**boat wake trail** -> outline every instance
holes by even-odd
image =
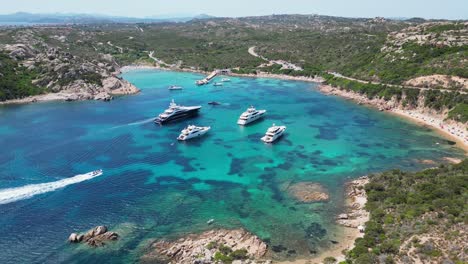
[[[96,171],[83,174],[77,175],[73,177],[53,182],[37,184],[33,184],[20,187],[10,188],[4,189],[0,189],[0,204],[6,204],[21,200],[32,198],[33,196],[57,190],[73,184],[79,183],[99,176],[103,174],[101,170]]]
[[[144,124],[152,122],[154,119],[155,118],[151,118],[143,120],[142,120],[126,124],[122,125],[115,126],[110,128],[111,129],[115,129],[128,126],[132,126]]]

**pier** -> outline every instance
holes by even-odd
[[[197,80],[196,83],[198,85],[203,85],[207,84],[214,78],[218,75],[220,74],[224,74],[225,75],[230,74],[230,69],[223,69],[221,70],[215,70],[212,72],[205,78],[201,80]]]

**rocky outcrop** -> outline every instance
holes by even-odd
[[[311,182],[300,182],[289,186],[288,191],[293,197],[302,202],[308,203],[313,202],[326,201],[330,198],[325,188],[319,184]]]
[[[102,85],[104,90],[113,95],[123,95],[134,94],[139,92],[139,89],[127,81],[115,76],[114,76],[106,78],[102,81]]]
[[[98,226],[85,233],[86,234],[81,234],[73,233],[69,236],[68,241],[71,243],[78,243],[83,242],[93,247],[99,247],[104,246],[107,241],[110,241],[117,240],[119,237],[117,233],[109,231],[108,230],[106,226]]]
[[[35,51],[31,48],[28,46],[24,44],[19,43],[17,44],[9,45],[5,45],[4,50],[8,52],[9,52],[9,56],[15,59],[21,60],[34,57],[35,55]]]
[[[34,71],[35,80],[31,83],[38,87],[45,88],[51,94],[36,96],[33,98],[17,98],[11,101],[11,103],[26,103],[39,101],[54,100],[63,100],[67,101],[82,100],[98,100],[109,101],[116,95],[125,95],[138,93],[139,91],[136,87],[118,76],[120,67],[110,54],[99,54],[99,56],[92,57],[82,53],[76,52],[71,48],[77,43],[69,43],[67,37],[68,31],[57,29],[57,34],[64,45],[57,45],[45,41],[41,36],[40,29],[30,29],[26,30],[20,30],[13,36],[14,44],[6,44],[0,47],[0,51],[3,51],[13,59],[17,61],[18,67],[22,66]]]
[[[232,255],[232,260],[238,261],[235,263],[264,263],[260,258],[264,257],[267,251],[267,245],[256,236],[242,229],[230,230],[220,229],[205,232],[200,234],[187,236],[174,241],[156,241],[151,246],[151,251],[142,257],[142,262],[166,261],[169,263],[216,263],[217,256],[221,254],[229,257]],[[245,256],[237,258],[234,256]],[[238,254],[231,254],[236,251]]]
[[[344,226],[354,228],[364,228],[365,223],[369,220],[369,214],[364,208],[367,201],[366,190],[365,192],[364,186],[369,182],[369,178],[366,175],[347,184],[346,188],[347,198],[347,206],[346,213],[341,214],[337,216],[337,223]]]
[[[436,74],[436,75],[421,76],[409,80],[404,83],[404,85],[426,88],[435,88],[440,87],[448,89],[468,89],[468,79],[456,76],[453,76]]]

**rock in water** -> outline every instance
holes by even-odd
[[[74,233],[73,233],[69,235],[68,241],[71,243],[75,243],[79,242],[78,239],[78,234]]]
[[[119,237],[118,233],[108,231],[108,228],[105,226],[98,226],[94,228],[93,228],[83,235],[81,234],[72,233],[69,238],[68,241],[72,243],[78,243],[82,241],[89,245],[89,246],[96,247],[104,246],[107,241],[117,240]]]
[[[288,192],[299,201],[307,203],[312,202],[326,201],[329,199],[329,195],[324,187],[317,183],[309,182],[301,182],[299,183],[293,184],[288,188]]]

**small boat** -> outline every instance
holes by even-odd
[[[286,129],[286,126],[277,126],[274,124],[269,128],[268,129],[264,137],[263,137],[260,139],[266,143],[272,143],[280,137],[281,137]]]
[[[224,78],[220,81],[225,82],[229,82],[232,81],[228,78]]]
[[[91,174],[93,176],[99,176],[103,174],[103,170],[101,169],[97,169],[99,170],[92,171]]]
[[[237,124],[242,125],[246,125],[252,122],[261,118],[266,115],[266,110],[258,110],[256,109],[252,106],[250,106],[246,111],[242,113],[238,120]]]
[[[183,88],[183,87],[175,85],[172,85],[167,89],[172,90],[182,90]]]
[[[178,105],[172,100],[168,109],[167,109],[162,113],[155,119],[155,123],[162,124],[171,121],[188,117],[193,116],[197,114],[201,107],[202,106],[182,106]]]
[[[215,220],[213,219],[209,219],[207,222],[208,226],[209,225],[213,224]]]
[[[212,101],[207,103],[210,105],[221,105],[221,103],[216,101]]]
[[[215,86],[222,86],[225,85],[221,82],[216,82],[212,85]]]
[[[181,131],[181,133],[177,139],[181,141],[183,141],[201,136],[207,133],[211,128],[212,127],[198,127],[194,125],[189,125],[189,126]]]

